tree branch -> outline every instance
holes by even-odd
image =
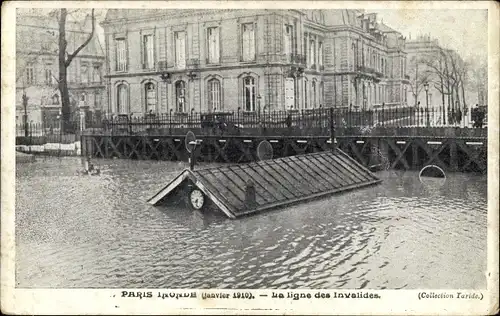
[[[65,63],[66,67],[68,67],[71,63],[72,61],[78,54],[91,40],[94,34],[95,30],[95,24],[94,9],[92,9],[91,17],[92,23],[92,28],[91,32],[89,36],[84,43],[79,46],[74,52],[74,53],[68,55],[67,59]]]

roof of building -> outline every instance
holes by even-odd
[[[158,205],[172,194],[188,180],[200,190],[224,213],[229,217],[233,218],[322,196],[378,183],[382,181],[371,172],[339,149],[334,152],[329,151],[261,161],[253,163],[202,169],[192,171],[186,169],[148,201],[151,205]],[[255,190],[255,199],[248,200],[248,183],[252,183]]]
[[[386,33],[390,33],[394,32],[399,33],[399,32],[388,26],[382,22],[380,22],[379,24],[378,22],[378,27],[380,31]]]

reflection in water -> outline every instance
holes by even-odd
[[[78,176],[76,172],[82,165],[78,158],[49,158],[16,166],[16,282],[19,287],[74,287],[227,288],[366,288],[370,289],[429,288],[484,288],[486,263],[486,177],[467,174],[447,174],[445,185],[430,187],[419,182],[418,172],[385,171],[378,174],[385,181],[380,185],[232,221],[219,215],[194,213],[180,204],[151,208],[146,200],[185,167],[185,163],[118,160],[95,160],[102,173],[98,176]]]

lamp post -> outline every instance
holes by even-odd
[[[429,115],[429,111],[428,94],[429,85],[426,81],[424,84],[424,88],[426,93],[426,108],[427,116],[426,114],[427,120],[427,125],[429,128],[430,124]]]

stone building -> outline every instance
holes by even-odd
[[[16,20],[16,122],[20,125],[23,121],[24,108],[23,101],[23,93],[28,97],[27,111],[28,122],[39,123],[53,123],[59,114],[61,107],[61,99],[57,84],[59,75],[58,54],[58,37],[59,29],[57,17],[53,16],[43,16],[18,9],[19,13]],[[103,79],[104,71],[104,52],[96,34],[89,43],[77,56],[72,62],[68,69],[67,79],[73,113],[77,114],[81,108],[94,112],[101,110],[106,100],[106,93]],[[82,21],[77,22],[68,20],[66,24],[66,37],[68,44],[67,51],[71,53],[86,40],[91,31],[91,24],[90,15]]]
[[[109,112],[117,114],[215,111],[248,111],[316,108],[322,106],[370,108],[385,102],[387,106],[406,104],[405,76],[406,54],[404,50],[405,41],[401,34],[377,22],[375,14],[365,15],[358,10],[125,10],[109,10],[102,26],[104,30]]]

